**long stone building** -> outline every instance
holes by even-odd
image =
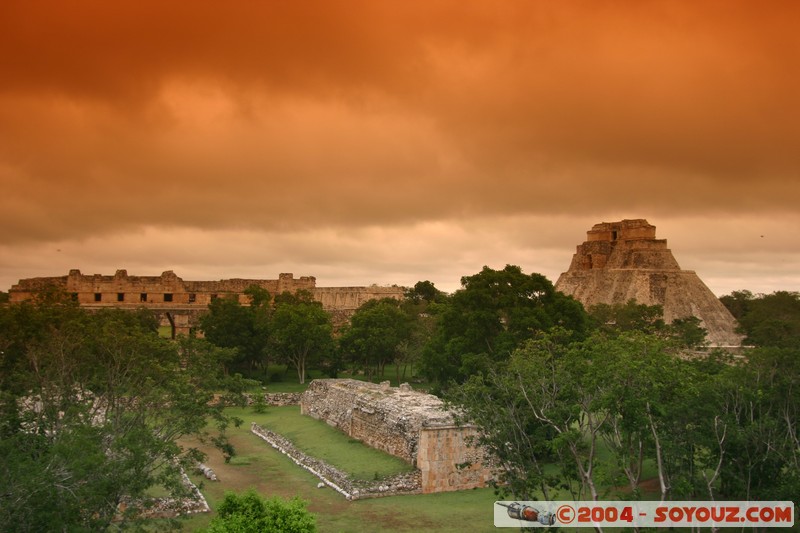
[[[676,319],[696,316],[707,331],[707,339],[712,346],[739,346],[743,337],[736,332],[737,323],[729,311],[693,271],[682,270],[667,245],[666,239],[656,239],[655,227],[642,218],[594,225],[587,233],[587,240],[578,246],[568,271],[561,274],[555,286],[557,290],[574,297],[587,308],[597,304],[623,304],[632,299],[641,304],[662,306],[666,324]]]
[[[173,335],[186,334],[196,325],[198,318],[215,298],[234,297],[244,304],[250,302],[244,290],[254,285],[267,290],[274,296],[286,292],[294,294],[301,290],[309,291],[325,310],[333,315],[334,323],[343,323],[365,302],[374,299],[387,298],[402,299],[404,291],[402,287],[316,287],[316,279],[312,276],[295,277],[290,273],[281,273],[277,279],[232,279],[213,281],[185,281],[172,271],[163,272],[160,276],[131,276],[124,270],[117,270],[114,275],[85,275],[74,268],[65,276],[22,279],[9,290],[9,302],[25,301],[50,288],[64,291],[83,307],[91,309],[98,309],[111,307],[133,309],[144,307],[155,311],[161,319],[163,324],[171,326]]]
[[[380,385],[351,379],[320,379],[312,381],[301,397],[301,412],[321,420],[368,445],[405,460],[420,470],[422,493],[428,493],[469,489],[484,486],[493,477],[483,452],[472,444],[471,438],[477,435],[475,427],[457,425],[451,412],[445,410],[443,401],[436,396],[412,390],[407,384],[391,388],[388,382]]]

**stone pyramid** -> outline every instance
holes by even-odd
[[[743,337],[735,332],[737,323],[729,311],[693,271],[682,270],[667,246],[666,239],[655,239],[655,227],[642,219],[595,224],[587,234],[587,241],[578,246],[568,271],[561,274],[555,286],[557,290],[572,296],[588,308],[596,304],[623,304],[632,299],[641,304],[663,306],[665,323],[671,323],[674,319],[696,316],[707,331],[707,339],[712,346],[739,346]]]

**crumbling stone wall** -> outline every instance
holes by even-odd
[[[600,241],[655,240],[655,226],[650,224],[645,219],[630,219],[617,222],[595,224],[587,233],[587,241]]]
[[[181,474],[182,484],[189,489],[191,496],[186,498],[179,499],[173,498],[148,498],[140,500],[133,500],[126,498],[120,503],[118,509],[120,513],[124,513],[131,508],[135,509],[137,518],[173,518],[184,515],[210,512],[210,508],[205,497],[182,469]]]
[[[165,271],[159,276],[131,276],[122,268],[112,276],[96,274],[86,275],[73,268],[67,276],[23,279],[9,290],[10,302],[26,301],[48,287],[56,287],[70,294],[81,305],[103,307],[184,307],[205,309],[212,300],[217,297],[236,296],[243,304],[249,301],[243,291],[253,285],[266,289],[273,295],[288,292],[294,293],[300,290],[314,291],[316,281],[314,277],[302,277],[296,280],[292,273],[282,273],[277,280],[235,279],[212,281],[185,281],[172,271]]]
[[[302,393],[290,393],[265,393],[264,398],[267,405],[274,406],[282,406],[299,405]]]
[[[86,308],[97,309],[109,307],[135,309],[143,307],[154,310],[159,316],[163,325],[170,326],[175,334],[187,334],[215,298],[232,297],[245,305],[249,304],[249,297],[243,293],[249,287],[255,285],[268,291],[274,296],[284,292],[295,293],[301,290],[309,291],[332,316],[335,325],[346,323],[358,307],[372,299],[389,298],[402,299],[404,292],[402,287],[316,287],[316,278],[312,276],[294,277],[293,273],[280,273],[278,279],[231,279],[212,281],[185,281],[172,271],[165,271],[159,276],[131,276],[122,268],[112,276],[96,274],[86,275],[74,268],[65,276],[22,279],[9,290],[9,299],[12,303],[25,301],[50,288],[55,288],[70,294],[77,303]]]
[[[369,300],[388,298],[400,300],[404,297],[404,288],[395,286],[387,287],[372,285],[363,287],[318,287],[313,290],[314,299],[322,304],[323,308],[332,314],[333,322],[335,326],[346,324],[358,308]]]
[[[313,380],[301,399],[301,413],[324,421],[371,446],[401,458],[421,470],[422,491],[426,493],[472,488],[484,485],[492,477],[482,452],[469,442],[469,437],[475,434],[475,427],[456,427],[451,413],[445,410],[442,401],[435,396],[415,391],[405,384],[393,389],[386,383],[379,385],[348,379]]]
[[[471,439],[477,437],[477,429],[469,427],[450,426],[446,427],[422,428],[420,435],[417,465],[421,472],[421,484],[425,493],[459,490],[483,487],[492,479],[491,470],[485,466],[483,453],[471,444]]]
[[[260,396],[263,400],[264,405],[281,407],[286,406],[295,406],[300,404],[302,393],[298,392],[278,392],[272,393],[267,392],[263,393],[245,393],[244,395],[247,405],[252,405],[258,401]]]

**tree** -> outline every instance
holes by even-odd
[[[734,291],[729,295],[720,296],[720,300],[731,313],[736,320],[740,320],[749,310],[750,304],[754,297],[753,293],[748,290],[744,290],[740,291]]]
[[[271,344],[272,348],[297,370],[298,377],[301,384],[305,382],[306,370],[308,365],[314,361],[318,361],[333,350],[332,326],[330,316],[322,307],[321,303],[313,301],[309,296],[301,297],[282,298],[277,305],[272,316],[272,333]]]
[[[316,531],[316,518],[305,509],[306,503],[298,498],[285,501],[276,497],[266,500],[262,498],[252,489],[239,495],[227,492],[217,511],[217,516],[213,518],[206,532],[211,533],[260,533],[264,532],[287,533],[312,533]]]
[[[618,336],[625,333],[634,331],[658,335],[669,340],[677,350],[693,349],[706,346],[706,331],[697,317],[691,316],[675,319],[668,325],[663,322],[663,306],[639,304],[633,299],[623,304],[595,304],[589,310],[589,315],[594,329],[598,330],[609,336]]]
[[[571,333],[556,327],[552,332],[539,334],[514,352],[508,361],[490,370],[485,376],[475,375],[463,386],[448,391],[448,396],[463,408],[468,420],[480,422],[485,431],[481,439],[497,456],[503,469],[502,477],[517,498],[530,498],[538,488],[546,498],[551,488],[568,488],[575,499],[600,499],[600,489],[597,480],[598,445],[601,433],[609,425],[610,413],[604,408],[610,385],[604,381],[603,362],[585,357],[582,343],[570,341]],[[554,460],[560,464],[560,478],[545,475],[543,459]]]
[[[456,388],[451,394],[464,408],[472,421],[480,414],[488,445],[501,457],[509,487],[528,491],[538,487],[546,497],[550,488],[559,485],[569,488],[575,499],[598,499],[602,493],[597,479],[599,442],[603,440],[614,459],[603,466],[604,476],[613,483],[627,482],[633,494],[637,494],[644,461],[653,450],[651,433],[648,422],[648,404],[660,404],[663,391],[673,389],[676,373],[667,371],[672,361],[665,350],[665,342],[658,337],[637,332],[626,332],[616,337],[610,337],[598,332],[585,341],[574,341],[567,331],[556,329],[527,342],[513,354],[508,363],[490,371],[485,379],[475,375],[462,387]],[[558,484],[544,476],[541,460],[547,453],[561,465],[561,480]],[[476,383],[483,384],[482,399],[471,396]],[[625,481],[617,480],[616,469]],[[520,471],[517,465],[530,465]]]
[[[267,291],[257,286],[252,286],[244,291],[250,298],[250,305],[242,305],[235,295],[215,299],[209,304],[207,313],[200,317],[199,324],[207,340],[220,347],[237,349],[237,357],[229,363],[239,369],[246,371],[258,367],[266,368],[268,361],[270,296]]]
[[[721,464],[720,477],[721,481],[720,490],[727,496],[749,500],[790,499],[800,491],[800,443],[800,350],[770,347],[753,349],[749,352],[746,361],[725,365],[717,377],[719,423],[726,433],[725,441],[719,444],[714,459]]]
[[[603,399],[597,407],[609,417],[600,434],[613,459],[611,464],[631,490],[629,497],[638,498],[644,460],[649,458],[656,463],[663,498],[667,496],[675,485],[683,482],[685,472],[691,474],[694,441],[699,437],[692,431],[701,425],[706,416],[698,395],[701,388],[699,376],[686,360],[675,358],[671,340],[660,334],[627,331],[614,338],[596,333],[581,346],[582,355],[593,362],[592,372],[603,386]],[[622,484],[611,475],[614,485]]]
[[[638,331],[652,333],[663,330],[665,326],[663,319],[663,306],[640,304],[632,299],[624,304],[595,304],[588,311],[593,327],[611,335],[616,335],[628,331]]]
[[[431,303],[436,302],[440,302],[447,297],[443,292],[438,290],[432,282],[426,280],[417,282],[412,289],[408,290],[405,295],[405,298],[415,303],[424,302]]]
[[[517,347],[540,332],[559,326],[573,332],[577,338],[584,336],[587,324],[586,314],[579,302],[555,290],[551,282],[539,274],[525,275],[518,266],[507,265],[503,270],[497,271],[486,267],[478,274],[461,279],[462,288],[453,295],[439,313],[438,327],[423,356],[424,371],[429,377],[443,387],[450,381],[463,382],[468,376],[486,371],[499,362],[506,361]]]
[[[701,326],[701,322],[699,318],[694,316],[674,319],[670,324],[666,326],[665,331],[669,339],[673,341],[679,349],[694,349],[706,347],[710,343],[706,340],[707,330]]]
[[[202,457],[199,451],[178,445],[179,437],[190,434],[210,438],[220,446],[226,445],[224,435],[207,433],[206,426],[211,419],[221,431],[229,422],[220,405],[212,403],[216,382],[214,371],[221,369],[220,353],[211,347],[182,355],[177,344],[158,337],[154,318],[146,311],[105,310],[90,314],[74,305],[48,301],[0,307],[0,341],[9,348],[10,359],[3,362],[13,373],[13,379],[0,382],[0,485],[0,531],[91,531],[107,529],[113,520],[122,519],[121,527],[133,516],[118,511],[123,499],[140,499],[151,486],[159,485],[176,497],[187,494],[179,473],[182,465],[192,464]],[[208,379],[199,378],[200,368]]]
[[[767,295],[759,295],[755,297],[748,291],[740,291],[720,298],[732,312],[739,322],[742,332],[746,335],[745,344],[786,348],[796,347],[800,341],[800,293],[794,292],[780,291]]]
[[[394,299],[386,298],[379,300],[371,300],[362,305],[352,316],[350,325],[343,329],[339,342],[341,351],[348,355],[353,363],[365,369],[370,380],[376,374],[383,378],[385,365],[396,360],[403,350],[403,343],[407,341],[410,330],[410,318],[401,308],[401,303]]]
[[[459,423],[471,423],[482,429],[477,438],[478,443],[496,459],[498,466],[498,479],[495,483],[495,489],[503,496],[512,495],[515,500],[535,500],[540,495],[549,500],[551,491],[566,486],[558,476],[546,473],[545,466],[555,460],[552,445],[552,433],[530,408],[529,403],[522,392],[517,363],[527,367],[529,363],[535,372],[548,376],[550,369],[524,357],[517,359],[512,355],[511,360],[490,369],[484,374],[476,374],[469,377],[462,385],[448,389],[445,396],[446,402],[458,408],[452,410]],[[553,361],[561,356],[565,345],[558,340],[557,335],[544,335],[520,350],[530,349],[539,353],[538,361]]]
[[[407,291],[400,307],[407,316],[409,329],[407,338],[400,343],[395,360],[396,364],[396,381],[399,383],[406,378],[406,374],[409,366],[411,367],[411,374],[414,375],[414,365],[420,363],[426,345],[430,342],[436,329],[437,319],[437,310],[442,308],[448,300],[448,296],[437,289],[431,281],[419,281],[411,290]]]

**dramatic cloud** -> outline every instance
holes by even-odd
[[[760,5],[742,1],[558,2],[295,2],[171,3],[144,1],[27,2],[8,0],[0,10],[0,290],[22,277],[65,274],[68,268],[149,274],[172,268],[183,278],[275,277],[279,270],[317,276],[319,285],[383,283],[407,284],[429,277],[449,290],[486,263],[498,267],[511,262],[556,278],[593,223],[624,218],[647,218],[671,244],[682,267],[695,269],[717,294],[742,287],[754,290],[797,289],[800,116],[800,38],[796,30],[800,4],[782,0]]]

